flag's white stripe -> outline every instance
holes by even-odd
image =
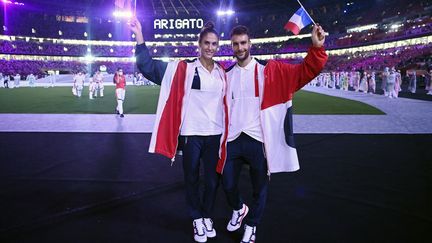
[[[304,26],[304,22],[303,24],[302,20],[301,16],[300,16],[296,14],[295,14],[290,18],[289,22],[291,22],[295,24],[299,27],[300,31]]]

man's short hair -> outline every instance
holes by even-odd
[[[246,26],[240,25],[239,25],[235,27],[231,30],[230,37],[231,37],[235,35],[247,35],[250,40],[250,34],[249,30]]]

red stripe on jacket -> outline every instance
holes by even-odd
[[[228,112],[228,107],[226,93],[225,93],[223,97],[224,111],[225,116],[224,117],[224,132],[221,145],[220,148],[220,157],[217,164],[216,168],[216,172],[220,174],[222,174],[223,169],[225,164],[227,153],[226,149],[228,132],[229,121]],[[225,80],[227,80],[227,76],[225,72],[224,71],[224,76]]]
[[[269,60],[264,70],[265,80],[263,94],[263,100],[261,106],[261,110],[271,107],[275,105],[285,103],[293,98],[293,94],[304,86],[317,76],[318,76],[325,64],[328,57],[325,51],[324,47],[311,47],[309,50],[307,55],[301,64],[288,64],[273,60]]]
[[[170,93],[163,110],[158,128],[156,141],[155,146],[155,152],[165,156],[169,158],[174,158],[176,151],[178,143],[178,137],[180,132],[181,116],[183,103],[183,99],[185,92],[185,81],[187,65],[186,61],[181,61],[178,65],[177,69],[172,82],[171,87]]]

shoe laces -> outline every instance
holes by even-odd
[[[213,230],[213,221],[209,218],[204,218],[203,222],[204,226],[206,229],[206,230],[210,231]]]
[[[204,231],[205,224],[204,226],[203,221],[203,219],[201,218],[202,219],[197,219],[193,221],[194,233],[197,235],[201,236],[205,234]]]
[[[256,227],[255,226],[251,226],[245,225],[245,230],[244,235],[242,241],[245,242],[254,242],[255,238]]]
[[[243,204],[243,207],[239,210],[233,210],[233,214],[231,222],[231,224],[235,225],[240,223],[239,220],[244,213],[245,211],[245,207]],[[234,221],[232,220],[235,219]]]

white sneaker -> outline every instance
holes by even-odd
[[[204,222],[203,222],[204,224],[206,236],[209,238],[213,238],[216,237],[216,232],[213,226],[213,221],[209,218],[204,218]]]
[[[245,229],[243,237],[241,243],[253,243],[255,242],[256,234],[256,226],[251,226],[245,225]]]
[[[205,228],[203,218],[198,218],[200,219],[196,219],[193,221],[194,233],[194,240],[197,242],[205,242],[207,241],[207,237],[205,232]]]
[[[233,210],[233,212],[232,217],[227,226],[227,230],[231,232],[236,230],[240,228],[243,220],[246,216],[249,210],[250,209],[246,206],[248,205],[243,204],[243,207],[239,210]]]

